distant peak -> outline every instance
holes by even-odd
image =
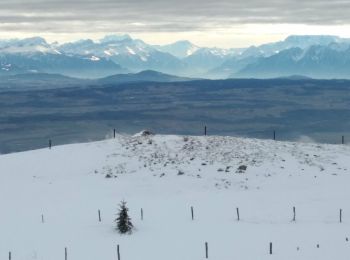
[[[169,46],[177,46],[181,47],[180,46],[188,48],[192,47],[196,47],[196,45],[195,45],[191,42],[187,40],[180,40],[178,41],[177,41],[171,44],[166,45]]]
[[[89,39],[83,39],[76,41],[76,43],[83,44],[92,44],[95,42],[93,40]]]
[[[21,42],[34,45],[46,45],[47,43],[45,39],[41,37],[29,37],[31,38],[26,38],[22,40],[21,41]]]
[[[135,74],[138,75],[166,75],[166,74],[153,70],[145,70],[141,71]]]
[[[176,41],[175,43],[182,44],[194,45],[188,40],[178,40],[180,41]]]
[[[116,34],[111,34],[113,35],[106,35],[104,38],[100,39],[100,42],[103,43],[113,42],[117,42],[125,40],[131,40],[132,38],[127,34],[120,35]]]
[[[333,40],[340,39],[340,37],[332,35],[290,35],[284,40],[286,41],[290,41],[311,40]]]

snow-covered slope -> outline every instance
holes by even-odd
[[[209,259],[223,260],[236,259],[347,259],[350,252],[350,207],[349,201],[350,163],[350,147],[346,145],[327,145],[283,142],[227,137],[140,136],[117,135],[117,138],[93,143],[68,145],[39,150],[0,156],[0,203],[2,210],[0,217],[0,258],[7,259],[8,251],[12,251],[12,259],[64,259],[64,247],[68,248],[68,259],[116,259],[116,245],[120,245],[122,259],[135,260],[143,259],[164,260],[192,260],[205,258],[204,242],[209,243]],[[123,198],[128,202],[131,217],[136,228],[132,235],[119,235],[113,228],[113,220],[117,211],[118,204]],[[296,206],[296,222],[292,222],[292,206]],[[339,208],[343,209],[343,223],[339,223]],[[194,206],[194,221],[191,220],[190,206]],[[236,221],[236,206],[240,211],[240,221]],[[273,254],[269,255],[269,242],[273,242]],[[140,208],[144,210],[144,221],[140,220]],[[98,222],[98,208],[102,214],[102,223]],[[44,223],[40,222],[43,213]]]

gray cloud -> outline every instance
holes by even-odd
[[[215,1],[203,0],[179,0],[173,1],[165,0],[61,0],[13,0],[0,2],[0,31],[51,32],[60,32],[64,33],[77,32],[116,32],[120,31],[129,32],[182,32],[199,30],[200,31],[213,30],[238,25],[252,23],[285,23],[319,25],[329,25],[350,24],[350,1],[338,0],[310,0],[306,1],[284,0],[270,0],[266,1],[256,0],[219,0]]]

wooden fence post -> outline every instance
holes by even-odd
[[[206,137],[207,133],[207,126],[205,126],[204,129],[204,134]]]
[[[42,223],[44,223],[44,215],[42,213],[41,218]]]
[[[143,220],[143,208],[141,208],[141,220]]]
[[[120,252],[119,243],[117,246],[117,254],[118,260],[120,260]]]
[[[8,256],[9,260],[11,260],[12,259],[12,255],[10,250]]]
[[[191,215],[193,221],[194,219],[194,210],[192,205],[191,207]]]
[[[68,258],[67,248],[65,246],[65,260],[69,259]]]
[[[205,242],[205,249],[206,259],[208,259],[208,242]]]
[[[51,149],[52,145],[52,140],[50,138],[49,143],[49,149]]]
[[[273,140],[276,140],[276,131],[274,129],[273,134]]]
[[[272,255],[272,242],[270,242],[269,251],[270,255]]]
[[[339,220],[341,224],[342,222],[342,209],[340,209],[339,214]]]
[[[101,213],[99,208],[98,213],[98,217],[100,223],[101,221]]]
[[[236,210],[237,216],[237,221],[241,221],[240,220],[239,208],[237,206]]]
[[[114,138],[116,138],[116,129],[114,129],[113,134]]]
[[[296,219],[296,209],[297,208],[293,207],[293,220],[295,223]]]

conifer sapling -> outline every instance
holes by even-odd
[[[118,216],[115,220],[116,224],[117,224],[116,228],[121,234],[130,233],[128,234],[132,233],[133,225],[131,221],[131,219],[128,214],[128,210],[129,210],[126,205],[126,201],[122,201],[120,205]]]

